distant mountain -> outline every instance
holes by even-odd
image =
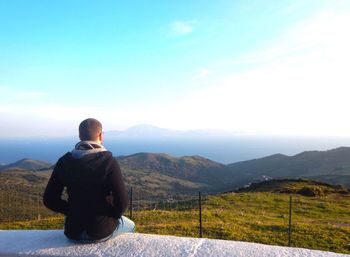
[[[129,128],[123,131],[106,131],[104,135],[108,137],[129,138],[172,138],[183,137],[188,138],[188,137],[192,138],[201,137],[214,137],[231,136],[234,134],[229,132],[221,130],[173,130],[162,128],[157,127],[152,125],[144,124],[140,124],[142,125],[137,125]]]
[[[144,137],[159,137],[170,136],[177,132],[174,131],[165,129],[150,125],[142,124],[143,125],[139,125],[131,127],[126,130],[122,131],[109,131],[105,132],[105,135],[111,137],[137,137],[135,138]]]
[[[240,162],[228,165],[230,172],[242,182],[240,183],[247,183],[272,178],[309,178],[327,182],[331,182],[337,184],[342,184],[350,186],[350,147],[342,147],[326,151],[311,151],[303,152],[294,156],[287,156],[280,154],[270,156],[258,159]]]
[[[26,158],[13,163],[1,166],[0,169],[0,171],[13,170],[20,170],[37,171],[41,171],[49,169],[52,167],[52,164],[44,161],[34,160]]]

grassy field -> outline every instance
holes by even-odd
[[[288,245],[288,229],[289,195],[280,193],[258,192],[248,193],[230,193],[213,196],[208,196],[203,199],[203,237],[230,240],[237,240],[284,246]],[[297,195],[293,195],[292,227],[292,246],[350,254],[350,250],[347,246],[350,242],[350,195],[330,194],[325,196],[315,197],[309,197]],[[198,221],[198,211],[195,201],[190,201],[186,204],[175,203],[163,205],[158,205],[155,209],[133,211],[133,219],[136,223],[138,232],[171,235],[198,237],[199,232]],[[0,229],[61,229],[63,225],[63,216],[56,216],[39,220],[10,222],[0,223]]]

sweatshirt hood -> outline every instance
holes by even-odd
[[[92,141],[80,141],[80,142],[76,144],[74,149],[71,151],[73,158],[78,159],[79,159],[87,155],[103,152],[107,151],[107,149],[101,144],[96,143],[98,142]]]

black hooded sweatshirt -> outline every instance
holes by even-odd
[[[43,199],[45,206],[54,211],[66,215],[65,228],[64,232],[67,237],[71,239],[78,240],[82,232],[86,231],[89,237],[93,240],[101,239],[110,236],[118,225],[118,220],[126,209],[128,204],[128,198],[126,189],[122,179],[121,171],[117,161],[109,151],[105,151],[86,155],[76,160],[69,151],[59,159],[54,169],[45,191]],[[106,196],[113,194],[113,206],[107,203]],[[67,189],[68,197],[67,201],[62,199],[62,194],[65,186]]]

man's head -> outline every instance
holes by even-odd
[[[102,124],[97,120],[93,118],[89,118],[82,121],[79,126],[79,136],[80,140],[85,141],[89,140],[90,141],[95,141],[101,144],[102,142]]]

